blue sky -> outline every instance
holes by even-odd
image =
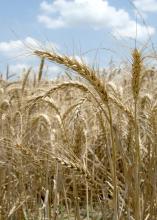
[[[29,0],[25,1],[17,0],[12,1],[8,0],[0,0],[1,5],[0,10],[0,25],[1,29],[0,40],[0,72],[4,72],[7,64],[10,64],[10,72],[19,72],[24,68],[31,66],[36,70],[39,60],[32,57],[29,48],[37,49],[41,44],[46,49],[53,47],[57,49],[61,53],[67,54],[71,56],[74,55],[78,58],[83,57],[87,63],[93,64],[95,62],[102,67],[107,65],[111,59],[113,59],[118,62],[121,60],[129,59],[129,53],[134,46],[137,26],[137,40],[139,43],[139,48],[146,44],[146,43],[150,35],[155,46],[157,42],[156,38],[157,26],[157,0],[132,0],[133,3],[138,11],[126,0],[40,0]],[[55,74],[61,69],[53,65],[46,64],[50,66],[49,70]],[[143,23],[142,18],[147,25],[147,29]]]

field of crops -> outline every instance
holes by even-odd
[[[157,72],[155,68],[150,68],[146,65],[141,53],[138,49],[134,49],[131,55],[132,63],[123,69],[114,69],[103,73],[74,58],[44,51],[33,51],[41,60],[39,70],[34,77],[30,69],[24,72],[21,80],[17,81],[4,80],[5,76],[0,78],[0,220],[95,220],[157,220]],[[43,67],[46,60],[62,66],[76,74],[71,77],[66,74],[64,78],[52,81],[45,80],[43,76]]]

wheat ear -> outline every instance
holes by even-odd
[[[132,90],[134,99],[136,100],[139,94],[140,86],[140,78],[142,67],[142,57],[140,51],[138,49],[134,49],[133,53],[132,54],[132,60],[133,58],[132,67]]]
[[[43,51],[36,50],[35,52],[34,50],[34,54],[44,59],[45,58],[50,61],[55,62],[59,64],[63,65],[69,68],[78,73],[84,78],[88,81],[90,82],[90,83],[95,89],[99,94],[103,100],[103,101],[108,102],[108,97],[105,86],[104,87],[104,82],[103,82],[96,76],[96,72],[92,69],[90,68],[86,65],[77,61],[76,59],[67,57],[68,56],[63,56],[53,53],[51,53]]]

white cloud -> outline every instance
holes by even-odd
[[[4,42],[0,42],[0,52],[1,60],[3,61],[3,65],[5,63],[4,67],[2,66],[1,65],[1,70],[5,69],[7,63],[9,63],[9,68],[10,74],[14,74],[14,73],[18,75],[22,73],[25,68],[26,71],[29,67],[33,67],[34,72],[38,72],[39,65],[40,61],[40,59],[35,56],[31,55],[33,54],[33,50],[39,49],[43,50],[47,50],[51,51],[51,49],[59,49],[58,45],[52,42],[46,42],[42,43],[39,41],[31,37],[26,37],[25,39],[21,40],[17,40],[13,41],[13,40]],[[58,68],[54,66],[53,69],[51,68],[56,76],[58,71],[59,73],[59,68]],[[46,64],[45,66],[45,73],[46,71]],[[49,74],[49,69],[48,72]]]
[[[143,12],[156,12],[157,10],[157,0],[134,0],[133,2],[134,4],[138,9],[139,10]]]
[[[57,19],[53,19],[46,15],[41,15],[39,16],[38,17],[38,21],[44,24],[49,28],[59,28],[67,26],[66,25],[63,20],[59,18]]]
[[[41,13],[38,17],[38,21],[43,24],[48,28],[52,28],[75,27],[83,27],[81,26],[89,27],[95,29],[103,29],[108,28],[112,30],[114,34],[119,33],[123,37],[135,37],[136,29],[136,22],[129,16],[128,12],[123,9],[117,9],[109,4],[108,0],[70,0],[72,1],[64,0],[55,0],[50,4],[45,1],[41,3]],[[147,37],[148,35],[147,31],[149,29],[149,34],[153,34],[156,30],[152,27],[147,27],[147,29],[144,26],[140,24],[137,24],[138,30],[138,38],[142,39]]]
[[[34,39],[30,37],[25,38],[22,42],[22,40],[16,40],[14,41],[12,40],[8,42],[0,42],[0,52],[7,53],[8,53],[9,56],[13,54],[17,54],[19,51],[22,52],[22,50],[27,50],[31,48],[32,47],[36,48],[38,46],[38,42]]]
[[[51,13],[56,11],[55,10],[53,6],[53,5],[50,4],[45,1],[43,1],[40,5],[41,9],[47,13]]]
[[[29,67],[34,65],[35,61],[35,59],[32,55],[31,57],[32,51],[32,49],[37,47],[38,46],[39,46],[37,41],[34,38],[28,37],[23,40],[12,40],[4,42],[0,42],[0,58],[3,65],[1,65],[1,69],[4,70],[7,64],[9,64],[9,70],[11,74],[15,73],[18,74],[23,73],[21,72],[25,69],[28,69]]]
[[[21,56],[25,57],[27,55],[31,55],[33,51],[34,50],[44,48],[46,50],[52,48],[57,48],[58,50],[59,46],[57,44],[50,42],[42,43],[39,41],[31,37],[27,37],[23,40],[16,40],[14,41],[12,40],[8,42],[0,42],[0,53],[7,57],[16,57]]]
[[[147,39],[145,38],[154,33],[153,29],[149,28],[151,27],[146,28],[146,27],[139,24],[135,25],[137,24],[133,21],[131,21],[127,24],[129,25],[124,28],[122,28],[118,29],[113,32],[116,36],[117,34],[117,38],[119,36],[134,37],[132,38],[136,39],[136,31],[135,31],[137,27],[137,38],[140,39]]]

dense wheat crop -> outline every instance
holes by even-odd
[[[135,49],[132,54],[132,64],[125,69],[117,70],[103,74],[74,58],[44,51],[34,51],[34,54],[41,58],[41,64],[37,76],[32,81],[31,68],[23,75],[23,79],[16,82],[11,82],[1,79],[0,84],[0,220],[10,219],[15,220],[48,220],[52,219],[57,220],[84,220],[112,220],[153,220],[157,219],[157,71],[146,66],[139,50]],[[68,68],[81,77],[72,79],[67,77],[63,80],[47,81],[42,78],[42,72],[44,64],[44,60],[48,60]]]

